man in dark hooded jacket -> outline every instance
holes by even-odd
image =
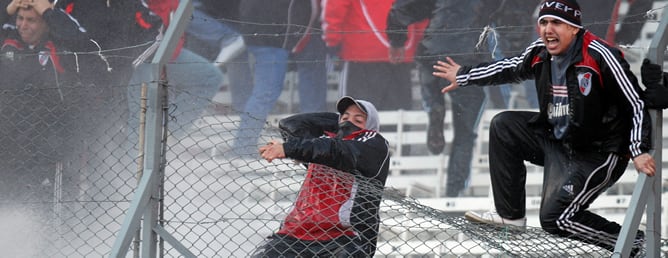
[[[293,116],[282,120],[279,125],[283,131],[285,142],[272,141],[259,149],[261,156],[270,162],[276,159],[289,158],[308,163],[308,170],[293,209],[284,220],[281,229],[269,238],[268,242],[258,249],[252,257],[373,257],[375,252],[379,225],[379,206],[389,167],[389,150],[387,141],[378,133],[379,125],[378,114],[373,104],[363,100],[356,100],[347,96],[340,99],[337,104],[338,116],[333,113],[306,113]]]

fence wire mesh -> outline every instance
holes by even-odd
[[[193,112],[177,108],[170,112],[169,132],[183,132],[178,137],[173,133],[167,143],[164,189],[164,203],[163,226],[199,257],[248,257],[267,248],[268,237],[277,238],[275,234],[281,227],[299,195],[307,170],[304,164],[290,160],[276,160],[271,163],[261,159],[257,153],[249,153],[247,146],[234,145],[239,133],[240,117],[232,112],[225,114],[203,114],[201,118],[186,120],[186,124],[172,123]],[[516,231],[468,222],[459,214],[428,207],[392,187],[382,188],[374,181],[358,176],[353,179],[337,171],[315,171],[313,176],[334,174],[340,181],[357,183],[362,194],[382,196],[378,234],[376,256],[384,257],[609,257],[612,253],[594,245],[550,235],[539,228],[529,228],[525,231]],[[273,139],[281,139],[281,133],[277,126],[277,120],[288,115],[269,117],[256,142],[247,142],[253,150]],[[286,240],[281,242],[280,248],[316,250],[329,249],[315,245],[311,246]],[[164,250],[168,257],[178,256],[178,252],[167,245]],[[668,253],[667,241],[663,240],[663,257]],[[321,256],[327,257],[336,255],[324,250]],[[337,193],[332,193],[326,198],[337,198]],[[317,214],[324,217],[329,212],[323,211]],[[170,94],[188,94],[170,90]],[[302,255],[308,257],[314,255],[305,251]],[[268,257],[282,254],[282,249]],[[300,198],[316,198],[311,195]]]
[[[128,107],[138,107],[140,98],[136,96],[127,97],[127,92],[140,92],[124,87],[100,87],[93,85],[73,85],[59,88],[28,88],[15,91],[4,91],[2,95],[2,140],[2,167],[5,177],[0,188],[0,227],[3,255],[14,257],[96,257],[108,255],[125,216],[138,182],[137,155],[138,124],[140,111]],[[248,257],[279,229],[297,197],[306,173],[305,165],[290,160],[264,161],[256,154],[240,152],[234,142],[239,132],[240,116],[228,108],[224,113],[216,112],[210,107],[225,106],[176,87],[168,87],[170,99],[165,130],[168,134],[165,146],[160,222],[166,230],[198,257]],[[361,193],[382,196],[376,257],[608,257],[611,253],[595,246],[549,235],[537,228],[529,228],[525,231],[511,231],[468,222],[459,214],[429,207],[393,188],[384,188],[362,177],[355,177]],[[275,120],[283,116],[271,116],[262,128],[257,143],[250,143],[250,149],[281,136]],[[178,251],[167,244],[161,244],[161,253],[166,257],[180,257]],[[662,241],[662,257],[668,256],[668,240]]]
[[[0,91],[0,170],[3,176],[0,185],[0,257],[101,257],[109,255],[137,189],[140,171],[137,164],[139,153],[140,84],[131,82],[130,86],[82,84],[40,85],[21,85]],[[272,114],[267,121],[246,116],[258,126],[240,131],[242,112],[230,107],[230,101],[211,100],[219,88],[198,88],[216,79],[193,75],[203,66],[211,66],[198,60],[186,60],[183,64],[192,65],[182,74],[168,71],[168,76],[190,81],[192,85],[167,82],[169,100],[166,105],[167,121],[159,134],[166,133],[160,178],[160,225],[198,257],[248,257],[267,243],[267,238],[279,230],[297,198],[307,172],[305,165],[286,159],[267,163],[256,154],[257,146],[282,136],[275,122],[285,115]],[[472,223],[464,219],[460,211],[441,210],[424,204],[423,200],[406,195],[406,190],[380,186],[362,177],[355,177],[363,194],[381,195],[376,257],[608,257],[613,254],[596,246],[547,234],[540,228],[532,227],[519,231]],[[165,257],[182,257],[175,248],[159,239],[159,253]],[[293,102],[280,102],[275,109],[284,114],[292,112]],[[661,239],[661,257],[668,257],[668,239]],[[295,89],[295,73],[289,73],[286,79],[289,89]],[[128,250],[128,257],[137,255],[138,239]],[[240,146],[234,143],[241,135],[252,140]],[[503,31],[501,26],[500,34],[510,34],[521,27],[508,27],[512,32]],[[301,62],[325,62],[325,60],[307,60]],[[642,47],[626,46],[634,50]],[[533,28],[533,23],[522,27]]]
[[[0,136],[2,158],[0,162],[3,178],[0,182],[1,243],[4,257],[67,257],[100,256],[109,249],[129,201],[129,195],[136,186],[136,180],[128,168],[131,160],[122,145],[125,141],[127,113],[126,92],[124,88],[79,84],[75,85],[30,85],[14,90],[4,90],[0,96],[2,137]]]

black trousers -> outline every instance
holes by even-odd
[[[544,176],[542,198],[540,210],[540,222],[543,229],[550,233],[583,241],[600,246],[609,250],[613,250],[621,226],[587,210],[590,204],[604,191],[618,180],[628,165],[629,159],[614,153],[580,151],[569,148],[567,144],[547,138],[543,129],[534,129],[527,126],[529,120],[537,113],[521,111],[506,111],[493,117],[490,129],[490,151],[489,155],[491,179],[496,210],[501,216],[510,219],[517,219],[525,216],[525,191],[526,171],[525,160],[544,167]]]
[[[467,186],[470,177],[473,154],[473,150],[477,136],[477,130],[480,119],[482,115],[486,100],[486,96],[482,87],[476,86],[467,86],[448,93],[451,101],[451,109],[453,130],[454,134],[451,145],[449,148],[449,154],[446,183],[446,197],[457,197]],[[450,83],[445,80],[441,79],[432,75],[434,61],[428,60],[422,60],[417,63],[419,72],[423,105],[426,112],[429,113],[435,110],[446,110],[445,95],[439,91]]]

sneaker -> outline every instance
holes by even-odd
[[[445,146],[445,141],[443,133],[444,118],[445,114],[445,110],[441,108],[433,108],[429,113],[428,111],[429,122],[427,134],[427,146],[430,152],[436,155],[442,153]]]
[[[464,218],[472,222],[490,224],[490,225],[506,227],[508,226],[523,230],[526,228],[526,217],[518,219],[507,219],[503,218],[495,211],[488,211],[483,213],[479,213],[471,211],[467,211],[464,216]]]
[[[245,44],[242,36],[238,36],[230,42],[223,42],[221,45],[221,50],[214,61],[215,65],[220,67],[224,65],[228,62],[242,53],[245,49]]]

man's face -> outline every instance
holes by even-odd
[[[575,39],[579,29],[558,19],[549,17],[545,17],[539,21],[540,36],[548,51],[552,55],[559,55],[564,54],[571,44]]]
[[[355,125],[356,126],[362,129],[366,129],[367,115],[356,105],[350,105],[343,114],[342,114],[339,122],[341,123],[344,122],[349,121]]]
[[[27,9],[23,8],[20,8],[17,14],[17,18],[16,22],[17,28],[22,40],[26,43],[30,45],[35,45],[39,43],[48,33],[48,26],[44,20],[37,12],[34,8]]]

